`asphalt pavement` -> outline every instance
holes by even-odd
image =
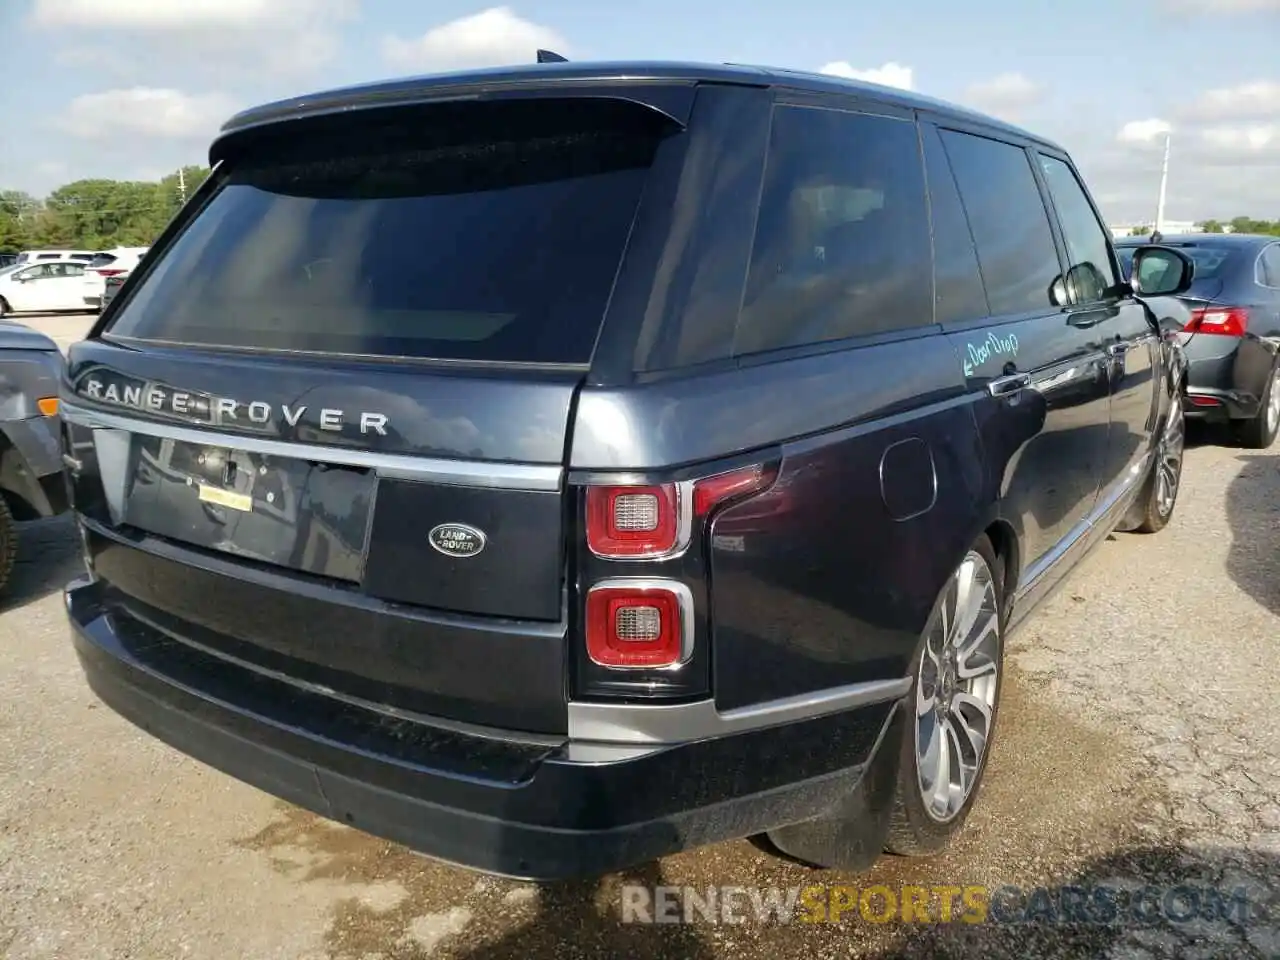
[[[865,876],[808,870],[743,841],[692,851],[603,881],[542,887],[479,877],[308,814],[189,760],[137,730],[98,703],[85,684],[68,641],[58,591],[79,570],[74,531],[63,518],[24,525],[13,588],[0,604],[0,958],[361,959],[615,957],[719,958],[940,957],[1280,958],[1280,445],[1267,453],[1243,451],[1202,433],[1188,455],[1176,517],[1158,536],[1116,534],[1011,639],[1005,699],[983,794],[965,830],[947,854],[924,860],[886,858]],[[780,921],[747,908],[681,923],[622,923],[625,885],[747,888],[740,900],[814,887],[824,903],[854,904],[838,922]],[[979,888],[988,908],[964,919],[904,922],[881,904],[906,902],[905,889]],[[1117,911],[1066,916],[1065,890],[1116,892]],[[69,343],[90,317],[49,321]]]

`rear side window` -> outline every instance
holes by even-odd
[[[1011,315],[1058,307],[1052,301],[1052,290],[1061,270],[1048,215],[1027,154],[1021,147],[979,136],[944,130],[941,134],[953,170],[975,242],[985,288],[993,315]]]
[[[664,129],[657,115],[629,104],[603,101],[533,101],[439,106],[412,115],[362,121],[248,147],[194,221],[164,253],[111,327],[117,335],[203,345],[485,361],[575,363],[589,362],[654,152]]]
[[[923,170],[916,125],[906,120],[806,107],[776,107],[750,269],[735,344],[739,355],[932,325],[931,295],[931,257]]]
[[[1068,287],[1075,303],[1089,303],[1101,301],[1111,294],[1117,282],[1114,265],[1111,258],[1108,234],[1094,211],[1086,193],[1073,170],[1060,159],[1040,154],[1039,158],[1052,201],[1056,209],[1067,249],[1070,263],[1067,275]]]
[[[950,167],[935,128],[925,127],[923,138],[933,232],[935,271],[935,317],[938,323],[959,322],[990,316],[990,311],[983,286],[973,239]]]
[[[1259,264],[1258,269],[1260,274],[1259,281],[1266,286],[1280,289],[1280,243],[1272,243],[1266,247],[1259,258]]]

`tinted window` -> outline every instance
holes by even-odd
[[[1266,247],[1260,259],[1262,275],[1261,281],[1267,286],[1280,288],[1280,244],[1273,243]]]
[[[743,354],[932,324],[929,239],[923,173],[916,126],[908,121],[812,108],[778,107],[775,116],[746,293],[734,351]]]
[[[987,316],[990,312],[982,283],[973,240],[945,153],[934,129],[926,128],[924,132],[924,147],[933,232],[935,271],[936,320],[941,323],[967,320]]]
[[[1040,155],[1040,161],[1066,244],[1069,261],[1067,280],[1073,302],[1080,303],[1096,302],[1107,297],[1118,281],[1110,254],[1109,235],[1095,213],[1083,188],[1071,167],[1060,159]]]
[[[1020,147],[972,135],[946,131],[941,134],[953,169],[974,238],[986,291],[993,315],[1022,313],[1056,306],[1051,299],[1051,289],[1061,270],[1047,213],[1028,156]]]
[[[432,108],[428,114],[345,121],[346,126],[275,141],[234,165],[205,208],[163,255],[111,327],[120,335],[216,345],[511,362],[588,362],[659,136],[658,117],[623,103],[601,101],[475,103]]]

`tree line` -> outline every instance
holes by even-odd
[[[1200,231],[1208,233],[1224,233],[1229,232],[1280,236],[1280,220],[1271,221],[1241,216],[1228,221],[1206,220],[1198,224]],[[1152,233],[1154,227],[1148,225],[1135,227],[1131,232],[1131,236],[1146,236]]]
[[[0,190],[0,254],[40,248],[98,250],[116,247],[150,246],[189,196],[210,175],[207,167],[187,166],[155,182],[100,179],[79,180],[59,187],[42,200],[22,191]]]

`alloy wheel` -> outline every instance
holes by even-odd
[[[1156,466],[1156,505],[1162,517],[1167,517],[1173,510],[1180,483],[1181,469],[1185,446],[1185,423],[1180,398],[1175,397],[1157,449],[1158,462]]]
[[[971,550],[950,581],[939,612],[928,628],[919,666],[915,703],[915,742],[917,777],[925,811],[936,821],[944,823],[956,818],[973,791],[990,741],[997,692],[1000,657],[1001,629],[994,577],[984,556]]]

